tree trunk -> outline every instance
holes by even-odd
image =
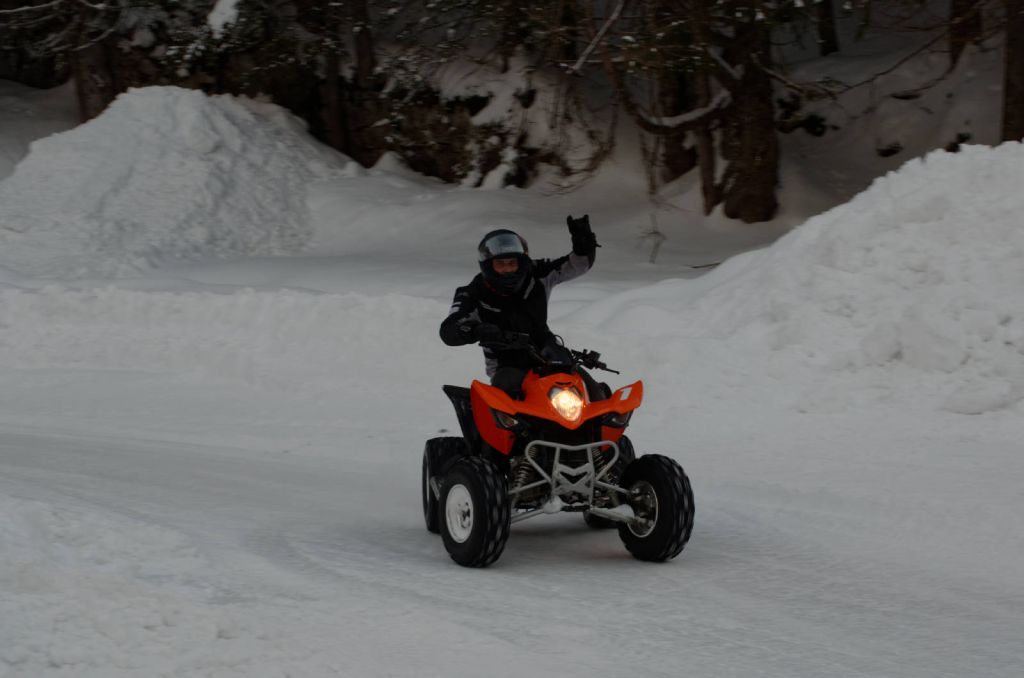
[[[862,13],[859,23],[856,38],[857,41],[864,39],[867,32],[872,26],[873,6],[873,0],[863,0],[859,8]]]
[[[105,43],[96,43],[85,48],[72,52],[72,73],[75,81],[79,107],[80,120],[84,122],[97,116],[112,102],[119,90],[116,80],[116,76]]]
[[[561,43],[556,52],[556,59],[572,64],[579,58],[577,43],[581,35],[580,26],[584,19],[582,14],[577,14],[574,1],[562,0],[558,29],[567,36]]]
[[[336,149],[343,149],[345,145],[344,127],[342,117],[341,92],[339,80],[340,58],[336,50],[332,50],[326,55],[325,72],[325,83],[323,89],[323,107],[324,127],[327,141],[329,145]]]
[[[949,43],[950,53],[950,69],[956,65],[963,51],[967,45],[980,39],[982,32],[982,14],[977,0],[951,0],[950,13]]]
[[[660,161],[662,181],[669,182],[688,172],[696,166],[696,156],[694,151],[686,146],[688,135],[684,129],[663,135]],[[666,68],[658,73],[659,83],[658,90],[660,109],[664,116],[674,116],[693,109],[695,104],[686,76],[680,72]]]
[[[726,155],[729,162],[723,188],[724,212],[726,216],[750,223],[772,220],[779,206],[776,196],[779,157],[778,140],[776,135],[772,80],[764,69],[771,66],[769,29],[760,22],[752,22],[737,32],[735,44],[742,69],[742,75],[738,86],[733,90],[733,113],[729,128],[725,133],[731,136]]]
[[[355,34],[354,42],[356,59],[355,74],[355,85],[360,90],[367,90],[372,87],[376,65],[375,48],[367,0],[359,0],[354,3],[352,17]]]
[[[704,122],[698,126],[694,133],[696,140],[698,165],[700,170],[703,205],[705,215],[710,214],[720,200],[716,174],[717,157],[710,123]],[[708,106],[711,100],[709,76],[705,70],[696,74],[696,82],[698,101],[698,106],[703,107]]]
[[[704,214],[708,216],[721,201],[722,194],[717,181],[717,151],[711,122],[703,121],[693,130],[696,141],[697,159],[701,180],[702,199]],[[710,19],[707,1],[702,0],[692,5],[694,13],[694,36],[697,44],[705,47],[701,59],[701,65],[694,76],[695,93],[698,107],[703,108],[709,106],[712,98],[711,89],[711,78],[712,66],[707,49],[712,43],[710,32]]]
[[[1007,18],[1006,31],[1003,109],[1002,141],[1024,140],[1024,0],[1005,0],[1006,14]]]
[[[342,151],[364,166],[372,166],[381,156],[380,132],[374,125],[381,113],[381,104],[377,96],[378,84],[375,73],[377,66],[375,47],[368,0],[354,0],[349,6],[348,20],[354,33],[353,44],[355,62],[352,83],[345,83],[337,99],[340,103],[338,117]]]
[[[817,24],[819,48],[821,57],[829,54],[837,52],[839,48],[838,38],[836,30],[834,0],[821,0],[817,5]]]

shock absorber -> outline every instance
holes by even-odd
[[[600,477],[608,467],[614,454],[613,450],[609,447],[608,449],[600,450],[594,455],[594,463],[596,476]]]
[[[518,461],[515,471],[513,482],[513,491],[519,490],[533,480],[536,476],[536,472],[531,461],[536,459],[536,448],[530,448],[526,454]]]
[[[615,468],[610,465],[614,456],[614,449],[610,448],[597,451],[594,455],[595,478],[601,478],[602,482],[614,485],[618,485],[619,481],[618,474]],[[594,499],[596,504],[602,507],[618,503],[611,494],[602,488],[595,488],[595,494]]]

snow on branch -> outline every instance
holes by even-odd
[[[65,0],[52,0],[49,2],[37,5],[28,5],[11,9],[0,9],[0,15],[10,15],[31,12],[55,7],[63,3]]]
[[[117,30],[117,25],[115,24],[108,27],[102,34],[79,45],[72,47],[70,51],[80,51],[88,48],[101,42]]]
[[[659,128],[663,131],[673,130],[691,126],[702,121],[730,104],[732,100],[732,96],[728,89],[720,89],[708,105],[682,114],[668,117],[652,117],[641,111],[637,111],[642,119],[642,125],[646,128]]]
[[[128,8],[128,0],[109,0],[105,2],[92,2],[88,0],[51,0],[38,4],[0,10],[0,16],[5,17],[5,26],[22,33],[22,37],[30,40],[34,51],[43,54],[54,54],[62,52],[83,50],[106,39],[118,29],[121,19]],[[29,32],[40,26],[47,26],[54,30],[41,31],[42,35],[33,35]]]
[[[76,0],[78,3],[92,10],[101,12],[106,11],[111,8],[108,4],[104,3],[93,4],[85,0]]]
[[[0,9],[0,15],[11,15],[31,12],[53,8],[65,4],[68,0],[51,0],[51,1],[35,5],[25,5],[20,7],[9,9]],[[99,12],[103,12],[112,9],[111,5],[103,2],[94,4],[86,0],[73,0],[78,4],[82,5],[87,8]],[[124,3],[119,3],[120,7]]]

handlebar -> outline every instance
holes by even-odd
[[[503,333],[501,339],[490,341],[479,341],[482,347],[492,348],[500,350],[518,350],[535,351],[534,346],[529,334],[508,331]]]
[[[592,369],[598,369],[616,374],[621,374],[616,370],[608,368],[606,364],[600,360],[600,355],[598,352],[591,350],[578,351],[570,349],[570,352],[578,363],[583,366]]]
[[[488,342],[481,342],[481,346],[502,350],[520,350],[528,352],[541,366],[553,366],[556,362],[545,357],[536,347],[529,334],[514,332],[505,332],[501,340]],[[590,369],[598,369],[617,374],[621,372],[610,368],[600,360],[600,354],[592,350],[579,350],[569,349],[560,345],[570,356],[574,366],[580,366]]]

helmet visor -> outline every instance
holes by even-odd
[[[483,262],[496,257],[522,255],[526,255],[527,251],[521,238],[517,235],[513,233],[500,233],[487,238],[480,244],[479,251],[479,261]]]

